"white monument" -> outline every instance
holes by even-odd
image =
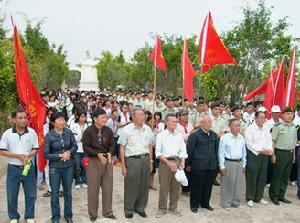
[[[93,59],[88,55],[87,54],[87,58],[83,59],[81,63],[78,65],[79,67],[78,71],[79,70],[81,74],[81,77],[79,87],[80,90],[91,91],[98,91],[99,89],[98,85],[98,81],[96,65],[98,62],[98,61]]]

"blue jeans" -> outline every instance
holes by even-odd
[[[34,218],[35,207],[35,203],[37,195],[36,186],[36,177],[35,168],[36,167],[32,166],[29,172],[28,176],[22,176],[23,168],[18,166],[12,165],[9,164],[7,168],[7,184],[6,182],[7,190],[7,198],[8,214],[10,219],[19,219],[20,215],[18,212],[18,199],[20,184],[22,184],[24,192],[25,198],[25,214],[24,218],[29,219]]]
[[[85,169],[82,165],[82,159],[87,156],[86,155],[85,153],[77,153],[74,155],[76,166],[76,172],[75,185],[79,185],[83,183],[87,184],[86,170]]]
[[[73,166],[69,166],[71,167],[61,168],[50,168],[49,171],[49,175],[51,190],[51,202],[52,220],[59,220],[60,218],[60,211],[59,194],[59,190],[61,182],[62,182],[63,189],[64,195],[64,217],[65,219],[70,218],[72,218],[73,214],[72,213],[72,192],[73,170]]]

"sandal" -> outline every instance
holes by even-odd
[[[51,193],[52,192],[48,191],[42,195],[44,196],[42,197],[51,197]]]

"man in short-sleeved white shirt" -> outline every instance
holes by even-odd
[[[137,108],[132,113],[133,122],[125,126],[119,138],[118,143],[120,146],[120,156],[122,164],[122,174],[124,177],[124,205],[125,217],[131,219],[133,216],[134,212],[138,213],[141,217],[145,218],[147,217],[145,210],[148,201],[149,185],[150,172],[152,172],[152,149],[154,142],[154,136],[149,126],[145,125],[145,114],[142,108]]]
[[[35,168],[33,164],[34,157],[37,152],[38,146],[38,137],[34,130],[27,127],[27,114],[22,111],[17,111],[12,113],[12,118],[15,126],[5,131],[2,136],[0,142],[0,155],[8,157],[7,180],[7,199],[8,213],[11,223],[17,223],[20,218],[20,214],[18,212],[18,197],[20,184],[22,184],[25,196],[25,215],[24,217],[28,223],[34,223],[34,209],[36,198],[36,177]],[[32,164],[29,170],[27,175],[23,174],[24,166],[30,160]]]

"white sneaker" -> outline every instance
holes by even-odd
[[[268,203],[266,200],[262,199],[261,200],[259,203],[265,205],[269,204]]]
[[[80,185],[75,185],[75,189],[80,189]]]
[[[247,203],[248,208],[249,207],[253,207],[254,205],[253,201],[251,200],[250,199]]]
[[[266,187],[269,188],[270,188],[270,184],[267,184]]]
[[[88,185],[84,183],[81,185],[81,186],[86,189],[87,187],[88,189]]]
[[[18,223],[18,220],[17,219],[14,219],[10,220],[10,223]]]
[[[291,187],[292,186],[296,186],[296,182],[295,181],[291,181],[293,182],[290,182]]]
[[[35,223],[34,219],[27,219],[27,221],[25,222],[30,223]]]

